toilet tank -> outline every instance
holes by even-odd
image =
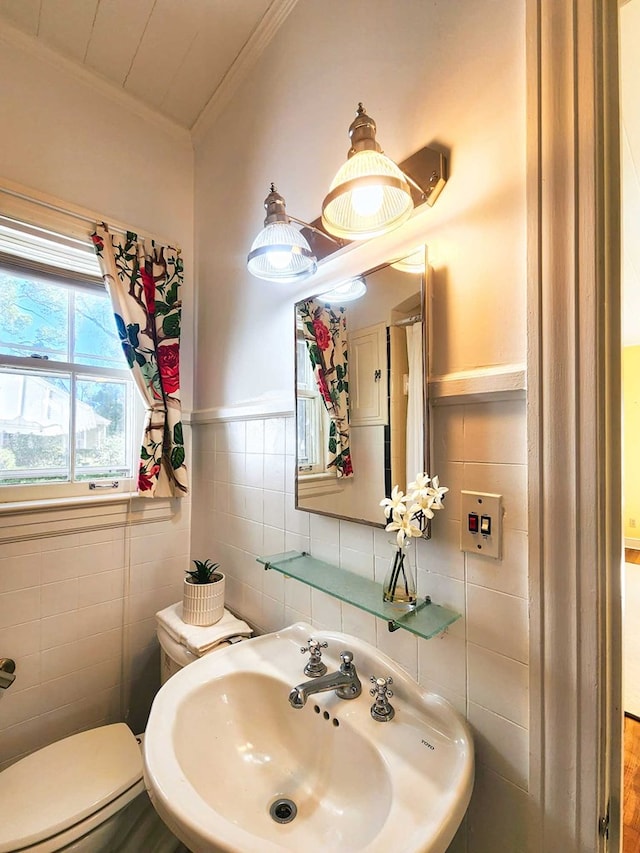
[[[192,653],[184,646],[176,641],[159,625],[157,628],[157,634],[160,645],[160,674],[161,684],[163,684],[173,675],[185,666],[199,658]]]
[[[210,626],[194,626],[185,624],[182,620],[182,604],[178,602],[156,613],[156,625],[157,635],[160,645],[160,674],[161,684],[185,666],[205,655],[219,650],[230,644],[252,636],[252,628],[225,608],[222,618]]]

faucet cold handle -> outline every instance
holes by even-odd
[[[322,649],[329,647],[326,641],[322,642],[313,638],[309,638],[307,646],[300,647],[301,654],[309,652],[310,656],[303,673],[313,678],[323,676],[327,671],[327,666],[321,661]]]
[[[375,686],[370,689],[370,695],[374,696],[375,700],[371,708],[371,715],[374,720],[384,722],[391,720],[396,713],[393,707],[387,699],[393,696],[393,691],[389,689],[389,685],[393,684],[393,679],[390,677],[386,678],[371,676],[370,680]]]

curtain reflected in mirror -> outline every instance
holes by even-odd
[[[383,264],[359,275],[367,290],[359,298],[347,301],[344,294],[351,291],[338,282],[333,290],[302,301],[295,305],[296,341],[296,425],[297,429],[296,508],[382,527],[386,524],[380,502],[397,484],[403,492],[418,472],[428,470],[428,436],[426,387],[427,327],[425,289],[426,250],[422,248],[408,257]]]

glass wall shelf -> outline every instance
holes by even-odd
[[[383,602],[381,584],[316,559],[306,552],[289,551],[271,556],[257,557],[257,561],[267,569],[275,570],[387,621],[390,632],[402,628],[426,639],[436,636],[460,617],[459,613],[433,603],[429,597],[422,599],[413,611],[406,612],[400,611],[392,605]]]

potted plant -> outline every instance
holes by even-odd
[[[213,624],[223,617],[224,609],[225,576],[219,569],[219,564],[209,561],[192,560],[196,569],[187,570],[183,586],[183,621],[188,624],[200,626],[207,626]]]

